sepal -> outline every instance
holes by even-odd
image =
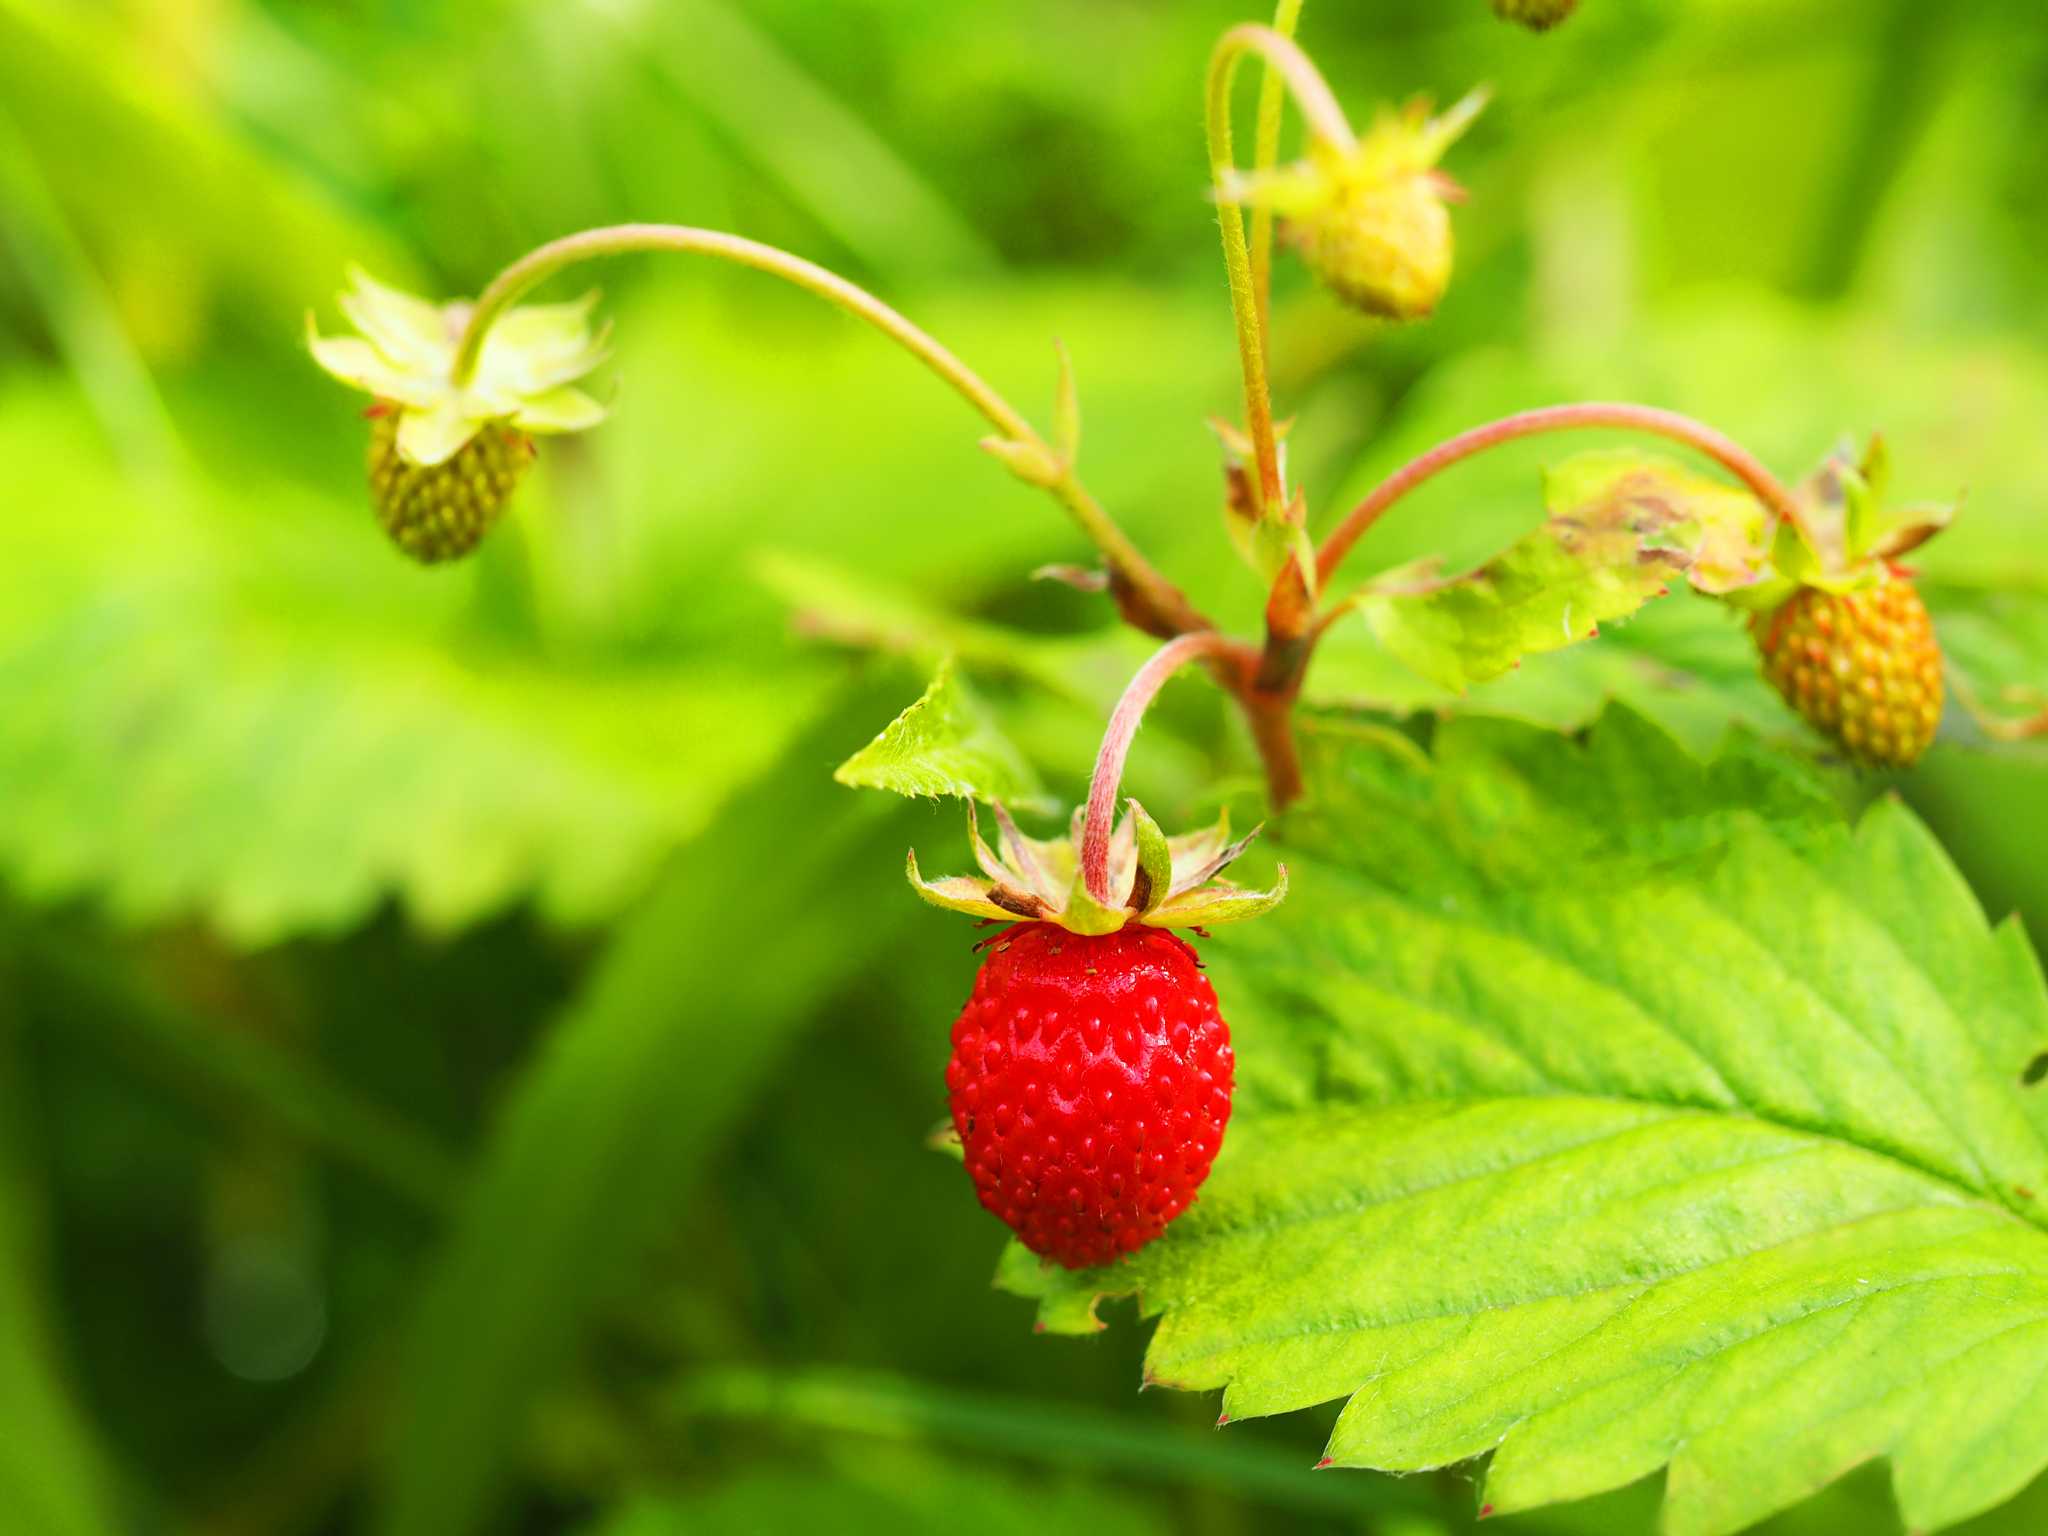
[[[1874,435],[1859,456],[1852,443],[1843,442],[1793,491],[1802,513],[1800,521],[1781,520],[1773,531],[1768,566],[1756,583],[1721,596],[1747,612],[1771,612],[1804,586],[1839,595],[1869,589],[1885,579],[1887,565],[1935,536],[1952,522],[1959,504],[1921,503],[1893,506],[1888,499],[1892,469],[1884,438]]]
[[[1024,835],[1002,805],[994,807],[999,836],[994,846],[984,839],[973,805],[969,806],[969,842],[980,875],[924,879],[913,850],[907,861],[907,876],[920,897],[933,905],[992,921],[1052,921],[1080,935],[1112,934],[1133,922],[1161,928],[1196,928],[1249,919],[1273,908],[1286,896],[1287,876],[1282,866],[1270,891],[1249,891],[1219,877],[1255,839],[1258,830],[1232,841],[1227,816],[1196,832],[1170,838],[1136,800],[1130,800],[1110,839],[1108,901],[1100,901],[1088,890],[1078,856],[1082,820],[1077,812],[1068,838],[1041,840]]]

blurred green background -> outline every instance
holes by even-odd
[[[1001,1237],[954,1164],[925,1150],[972,935],[901,889],[906,842],[948,867],[963,854],[959,812],[840,789],[829,770],[918,692],[934,654],[956,650],[1061,796],[1078,794],[1105,707],[1141,646],[1108,632],[1101,602],[1028,576],[1088,552],[1055,511],[975,451],[978,423],[906,358],[816,302],[746,273],[641,258],[600,274],[619,333],[613,420],[548,450],[513,519],[468,566],[421,572],[385,546],[364,505],[360,405],[309,366],[300,335],[355,261],[420,292],[470,293],[527,246],[583,225],[644,217],[733,228],[837,266],[919,317],[1043,422],[1061,337],[1078,368],[1090,484],[1209,611],[1248,627],[1262,598],[1221,538],[1212,415],[1235,410],[1234,355],[1201,149],[1200,76],[1215,33],[1256,10],[1206,0],[0,0],[0,1530],[27,1534],[520,1531],[1451,1531],[1472,1524],[1471,1475],[1397,1480],[1310,1471],[1335,1410],[1214,1430],[1212,1401],[1137,1391],[1142,1334],[1125,1307],[1094,1341],[1034,1339],[1026,1305],[988,1288]],[[1390,332],[1350,319],[1281,263],[1275,378],[1299,476],[1324,521],[1405,453],[1493,411],[1577,396],[1634,396],[1703,414],[1793,475],[1849,430],[1887,429],[1909,494],[1972,493],[1969,519],[1927,559],[1957,594],[2048,585],[2035,537],[2048,497],[2048,18],[2035,0],[1598,0],[1544,39],[1494,23],[1483,0],[1308,0],[1303,37],[1352,106],[1491,81],[1497,101],[1448,166],[1467,185],[1457,286],[1433,324]],[[1985,898],[2048,937],[2048,758],[1957,732],[1904,785]],[[1372,538],[1360,566],[1487,553],[1535,520],[1533,447],[1431,488]],[[1216,700],[1184,684],[1139,747],[1132,782],[1170,820],[1243,783],[1251,759]],[[1799,739],[1721,626],[1674,681],[1661,717],[1704,749],[1732,722]],[[1572,725],[1631,654],[1622,634],[1481,701]],[[1866,1470],[1772,1529],[1856,1533],[1892,1523],[1881,1471]],[[1658,1492],[1510,1520],[1528,1531],[1647,1532]],[[1666,663],[1696,632],[1678,601],[1641,631]],[[2048,1491],[1981,1524],[2040,1530]],[[1373,662],[1338,652],[1325,688],[1343,696]]]

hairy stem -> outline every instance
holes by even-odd
[[[1779,517],[1804,529],[1804,513],[1790,491],[1757,459],[1730,438],[1687,416],[1658,408],[1627,403],[1587,402],[1529,410],[1474,428],[1440,444],[1388,476],[1352,510],[1322,544],[1317,557],[1319,585],[1325,588],[1350,550],[1371,526],[1406,494],[1453,465],[1506,442],[1543,433],[1594,428],[1619,428],[1643,432],[1688,445],[1727,469]]]
[[[1228,30],[1219,41],[1210,64],[1206,107],[1208,146],[1244,383],[1246,424],[1254,449],[1259,516],[1277,515],[1285,501],[1272,413],[1261,302],[1241,206],[1236,198],[1231,96],[1237,69],[1246,54],[1259,54],[1292,94],[1314,134],[1340,151],[1353,147],[1356,138],[1328,86],[1304,53],[1287,37],[1271,28],[1246,23]]]
[[[1048,462],[1058,462],[1055,453],[1019,412],[944,345],[876,296],[820,266],[770,246],[720,231],[661,224],[628,224],[584,231],[543,245],[504,269],[484,291],[467,321],[453,372],[458,385],[473,377],[491,324],[530,290],[566,268],[588,260],[639,252],[666,252],[709,256],[777,276],[822,298],[875,327],[910,352],[961,395],[1004,438],[1042,452]],[[1136,627],[1164,636],[1212,627],[1179,590],[1157,570],[1079,480],[1072,465],[1061,463],[1059,475],[1044,484],[1106,558],[1121,611]]]
[[[1287,89],[1281,73],[1270,63],[1265,64],[1257,109],[1254,172],[1267,172],[1277,165]],[[1250,262],[1261,340],[1270,352],[1271,277],[1275,216],[1270,206],[1256,205],[1252,211],[1250,229]],[[1271,30],[1292,41],[1305,0],[1279,0]]]
[[[1096,757],[1085,814],[1080,859],[1086,889],[1096,901],[1106,906],[1113,902],[1109,887],[1110,842],[1122,774],[1138,728],[1152,700],[1175,672],[1191,661],[1204,658],[1242,658],[1247,649],[1243,643],[1211,630],[1183,635],[1167,643],[1138,670],[1114,708]]]

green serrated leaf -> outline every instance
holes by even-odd
[[[1356,742],[1320,767],[1314,814],[1286,828],[1295,899],[1204,949],[1242,1064],[1237,1111],[1214,1175],[1190,1213],[1124,1266],[1087,1275],[1005,1263],[1002,1283],[1039,1296],[1047,1327],[1083,1327],[1096,1294],[1136,1292],[1161,1320],[1146,1359],[1151,1378],[1224,1394],[1232,1418],[1349,1398],[1327,1448],[1337,1464],[1419,1470],[1494,1452],[1484,1497],[1499,1512],[1597,1493],[1669,1466],[1666,1531],[1724,1536],[1808,1495],[1863,1459],[1888,1455],[1901,1511],[1915,1530],[1946,1526],[2008,1498],[2048,1461],[2048,1098],[2025,1084],[2048,1045],[2048,988],[2017,926],[1992,930],[1941,849],[1902,806],[1883,801],[1851,828],[1805,769],[1744,744],[1705,767],[1637,717],[1612,711],[1583,747],[1540,731],[1465,718],[1445,726],[1432,765]]]
[[[1521,720],[1561,730],[1583,729],[1612,701],[1626,702],[1702,754],[1711,753],[1735,726],[1787,743],[1809,744],[1812,735],[1764,680],[1743,619],[1722,600],[1709,599],[1680,588],[1629,618],[1603,627],[1600,637],[1482,684],[1462,696],[1420,678],[1389,656],[1361,626],[1339,625],[1327,635],[1309,672],[1303,698],[1317,704],[1385,710],[1397,714],[1463,712]]]
[[[176,582],[120,586],[11,648],[0,641],[0,688],[12,705],[0,718],[0,855],[29,895],[53,901],[92,891],[120,918],[140,923],[199,913],[240,942],[262,944],[296,932],[345,930],[395,893],[425,929],[452,931],[532,894],[554,920],[585,925],[613,916],[645,892],[663,856],[702,827],[723,799],[813,715],[823,679],[785,671],[780,713],[757,675],[724,663],[696,671],[576,671],[451,655],[423,615],[390,617],[368,606],[340,620],[282,575],[270,591],[231,598]]]
[[[950,660],[942,664],[927,690],[867,745],[835,769],[834,779],[849,786],[881,789],[909,797],[952,797],[1042,810],[1053,808],[1032,767],[1002,732],[989,711]]]
[[[1627,616],[1680,581],[1714,593],[1752,581],[1762,560],[1766,515],[1753,496],[1670,462],[1604,451],[1572,458],[1546,476],[1547,524],[1473,572],[1445,581],[1423,566],[1392,573],[1350,600],[1385,649],[1422,677],[1457,692],[1511,670],[1525,656],[1569,646],[1594,635],[1600,624]]]

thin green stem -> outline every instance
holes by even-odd
[[[1006,440],[1020,444],[1060,467],[1056,476],[1042,482],[1105,556],[1121,610],[1129,620],[1150,633],[1169,635],[1212,627],[1153,565],[1080,482],[1072,465],[1061,462],[1027,419],[950,350],[885,302],[829,270],[776,248],[724,232],[664,224],[628,224],[584,231],[543,245],[505,268],[484,291],[467,320],[453,370],[458,385],[474,376],[490,326],[508,308],[545,280],[580,262],[634,253],[655,252],[705,255],[774,275],[822,298],[871,325],[901,345],[959,393]]]
[[[1271,63],[1265,64],[1259,97],[1254,157],[1255,174],[1267,172],[1277,165],[1286,98],[1286,84],[1280,73]],[[1252,209],[1250,229],[1250,256],[1260,335],[1270,353],[1271,280],[1275,217],[1272,207],[1260,203]],[[1292,41],[1299,23],[1304,0],[1279,0],[1271,29],[1277,34]]]
[[[1247,54],[1260,55],[1290,91],[1316,137],[1342,152],[1353,146],[1356,140],[1340,106],[1312,62],[1290,39],[1272,28],[1248,24],[1229,29],[1218,42],[1209,70],[1206,109],[1208,146],[1243,376],[1247,430],[1253,444],[1256,470],[1254,480],[1260,516],[1275,515],[1286,505],[1273,420],[1259,291],[1241,205],[1237,198],[1231,101],[1237,68]]]

